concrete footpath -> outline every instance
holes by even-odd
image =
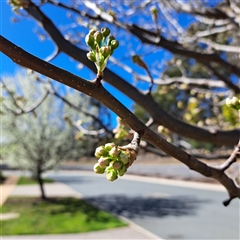
[[[1,240],[13,240],[29,239],[33,240],[38,239],[46,239],[44,240],[53,239],[57,240],[64,239],[96,239],[94,240],[103,239],[110,239],[114,240],[121,239],[130,239],[128,240],[137,239],[161,239],[141,227],[126,219],[122,219],[129,224],[129,226],[112,229],[76,234],[70,234],[48,235],[37,235],[5,236],[1,236]],[[1,203],[4,203],[9,196],[21,196],[36,197],[40,195],[40,190],[38,185],[16,186],[17,179],[18,178],[14,177],[9,178],[11,187],[6,187],[5,184],[1,186]],[[77,192],[66,185],[65,184],[56,182],[57,183],[45,184],[46,196],[51,197],[61,196],[70,197],[74,197],[81,198],[82,196]],[[5,214],[1,214],[1,219],[3,222],[7,218]],[[18,215],[10,215],[10,218],[15,217],[21,217]]]
[[[17,182],[19,178],[18,176],[12,176],[8,178],[3,185],[0,185],[0,191],[1,195],[0,200],[0,206],[2,206],[4,204],[8,197],[11,193],[15,187]]]

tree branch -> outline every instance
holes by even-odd
[[[231,46],[218,44],[208,39],[202,38],[204,39],[199,39],[198,41],[206,44],[215,49],[215,50],[235,53],[239,53],[240,55],[240,46]]]
[[[224,171],[227,169],[235,162],[237,161],[237,156],[240,155],[240,141],[239,141],[237,146],[236,147],[233,151],[229,158],[221,165],[218,167],[221,171],[225,172]]]
[[[93,83],[70,73],[44,61],[34,56],[19,48],[1,36],[0,37],[0,50],[14,61],[21,64],[23,66],[31,69],[57,81],[95,98],[114,112],[131,128],[136,132],[141,134],[144,139],[158,148],[162,150],[167,154],[177,159],[186,165],[191,169],[198,172],[207,177],[213,178],[219,181],[227,190],[231,199],[236,198],[240,198],[240,188],[236,186],[233,180],[228,177],[225,173],[218,169],[208,166],[192,156],[166,141],[159,135],[147,127],[130,111],[107,91],[104,88],[101,84],[97,85]]]
[[[195,59],[196,61],[200,61],[204,64],[205,60],[206,60],[218,63],[226,69],[240,77],[240,69],[236,66],[229,63],[220,58],[217,54],[206,54],[190,50],[185,48],[180,44],[175,41],[168,40],[161,35],[160,39],[156,32],[149,31],[138,26],[134,24],[130,24],[122,23],[115,19],[110,15],[100,10],[95,3],[93,3],[86,1],[89,8],[94,11],[97,17],[93,17],[99,20],[114,24],[119,27],[128,31],[140,39],[144,43],[155,45],[166,49],[174,54],[180,54],[187,57]],[[216,19],[222,19],[222,17],[229,17],[225,13],[220,10],[216,9],[205,9],[202,11],[206,11],[209,15],[211,12],[217,17],[223,16]],[[92,19],[91,15],[81,14]],[[30,5],[28,9],[24,9],[30,13],[29,8],[31,8]],[[38,20],[39,20],[35,15],[30,14]],[[240,91],[238,88],[238,94]]]
[[[88,116],[94,119],[94,121],[95,121],[109,134],[113,135],[111,131],[103,124],[101,120],[92,114],[86,111],[85,111],[79,107],[75,105],[66,98],[62,96],[52,88],[51,93],[52,94],[59,98],[60,99],[66,104],[72,108],[79,112],[81,112],[87,116]]]
[[[49,92],[47,89],[45,93],[44,93],[34,102],[28,107],[24,108],[18,105],[17,101],[13,95],[9,90],[3,80],[2,82],[4,86],[4,87],[7,91],[13,100],[14,105],[17,107],[17,110],[13,110],[8,107],[7,108],[15,115],[20,115],[32,112],[42,104],[49,94]]]
[[[216,131],[212,132],[206,129],[202,129],[198,127],[190,125],[175,118],[174,118],[166,112],[155,102],[153,98],[150,98],[141,93],[131,85],[123,79],[108,69],[106,68],[104,72],[104,79],[109,83],[124,93],[134,101],[143,107],[154,119],[158,124],[166,127],[172,131],[184,136],[198,140],[204,141],[208,141],[216,144],[233,146],[238,140],[239,132],[238,130],[228,131]],[[36,6],[31,3],[29,7],[26,11],[36,19],[43,27],[49,34],[53,40],[59,48],[59,50],[63,52],[82,63],[94,72],[96,73],[96,68],[93,63],[88,60],[86,56],[87,51],[82,50],[64,39],[62,35],[49,18],[46,17]],[[143,29],[143,31],[149,32],[147,31]],[[149,106],[155,106],[150,108]]]

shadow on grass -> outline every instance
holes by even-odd
[[[50,211],[52,215],[65,214],[74,214],[78,212],[82,212],[81,213],[86,215],[86,221],[89,222],[94,220],[95,221],[107,222],[109,221],[109,217],[108,215],[104,215],[102,214],[102,210],[96,207],[92,204],[88,203],[84,200],[75,198],[47,198],[44,202],[56,205],[60,205],[58,206],[60,207]]]
[[[86,200],[96,206],[108,212],[126,217],[126,218],[143,217],[157,217],[159,218],[169,216],[195,215],[198,208],[200,208],[201,204],[208,202],[206,201],[200,201],[195,198],[190,196],[170,198],[165,198],[133,197],[128,197],[124,195],[107,195],[109,196],[104,196],[88,198]]]
[[[107,229],[117,227],[126,226],[126,224],[114,216],[99,209],[86,202],[85,200],[74,198],[50,198],[46,199],[36,198],[19,198],[9,198],[8,200],[0,210],[3,212],[10,212],[19,213],[20,217],[17,219],[11,219],[7,221],[3,221],[1,224],[2,235],[23,235],[52,234],[73,233],[86,232]]]

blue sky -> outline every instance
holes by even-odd
[[[51,40],[47,39],[44,41],[40,41],[39,37],[37,36],[36,31],[45,34],[44,32],[31,17],[22,17],[15,14],[13,12],[10,5],[5,0],[1,0],[0,5],[1,24],[0,25],[0,33],[6,38],[30,53],[42,59],[44,59],[50,55],[54,50],[54,45]],[[95,77],[93,73],[89,71],[86,67],[80,69],[77,67],[78,63],[61,52],[51,63],[86,79],[92,79]],[[66,16],[66,11],[60,8],[53,6],[49,6],[48,4],[41,8],[52,20],[57,26],[62,26],[71,23],[69,19],[62,16]],[[8,75],[12,75],[18,71],[20,67],[11,61],[11,60],[0,52],[0,72],[1,76]],[[106,88],[127,107],[131,109],[133,104],[130,99],[108,84],[104,84]],[[131,74],[124,72],[118,67],[109,64],[112,70],[131,83],[134,83]],[[188,16],[182,13],[179,18],[180,24],[185,27],[193,20]],[[131,66],[131,67],[142,74],[145,72],[138,67],[132,64],[131,59],[124,59],[123,63]],[[164,49],[156,53],[157,58],[170,58],[171,54],[167,53]],[[117,49],[114,53],[114,58],[121,58],[123,53],[123,49]],[[148,88],[148,84],[140,82],[136,85],[142,88]],[[138,40],[131,39],[132,44],[138,44]],[[148,61],[154,55],[147,56],[145,60]],[[15,18],[16,22],[13,21]],[[139,54],[141,54],[140,50]]]
[[[35,21],[29,17],[25,18],[22,18],[12,12],[11,7],[6,1],[1,0],[0,4],[1,25],[0,31],[3,36],[15,44],[19,46],[30,53],[42,59],[44,59],[50,55],[54,50],[54,45],[51,40],[40,41],[38,36],[33,32],[39,29]],[[74,74],[78,75],[86,79],[92,79],[96,76],[85,67],[81,69],[77,68],[78,62],[61,53],[51,63],[57,66],[69,71]],[[4,55],[5,54],[0,53],[0,72],[1,76],[8,75],[12,75],[17,72],[21,68],[10,59]],[[41,10],[48,12],[54,13],[54,16],[51,15],[51,19],[60,24],[67,24],[67,18],[62,18],[62,13],[65,17],[66,12],[59,8],[54,8],[53,12],[52,6]],[[111,92],[114,92],[114,95],[124,103],[127,107],[131,107],[131,101],[125,96],[108,84],[106,84],[106,88]],[[13,19],[19,19],[21,20],[13,23]]]

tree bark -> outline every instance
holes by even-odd
[[[45,200],[46,198],[44,187],[44,185],[42,177],[42,171],[40,166],[38,166],[37,175],[37,180],[40,188],[41,194],[41,199]]]

